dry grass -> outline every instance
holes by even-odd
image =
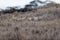
[[[34,11],[20,12],[18,13],[16,12],[12,14],[2,14],[0,17],[0,40],[60,40],[60,13],[59,9],[60,11],[60,7],[58,4],[56,8],[56,6],[55,3],[54,6],[48,6],[50,5],[42,7],[38,7],[37,11],[33,10]]]

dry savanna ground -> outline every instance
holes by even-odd
[[[9,14],[10,13],[5,14],[1,14],[0,17],[0,40],[60,40],[60,5],[56,4],[58,5],[54,4],[52,4],[42,7],[38,7],[37,10],[30,11],[24,12],[17,12]]]

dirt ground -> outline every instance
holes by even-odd
[[[56,5],[52,6],[48,6],[42,7],[38,7],[37,10],[30,11],[24,12],[20,12],[18,13],[19,12],[12,13],[8,14],[10,13],[5,14],[1,14],[0,17],[0,40],[60,40],[60,6],[59,5]]]

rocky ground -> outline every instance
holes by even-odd
[[[9,14],[10,13],[5,14],[1,14],[0,17],[0,40],[60,40],[60,5],[57,5],[53,4],[55,5],[50,5],[42,7],[38,7],[37,10],[30,11],[24,12],[18,12],[20,13],[17,12]]]

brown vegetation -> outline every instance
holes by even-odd
[[[0,17],[0,40],[60,40],[60,5],[56,5],[58,6],[56,7],[55,3],[54,6],[49,5],[42,7],[38,7],[37,10],[29,11],[22,13],[24,12],[18,12],[20,13],[16,12],[9,14],[10,13],[5,14],[1,14]]]

